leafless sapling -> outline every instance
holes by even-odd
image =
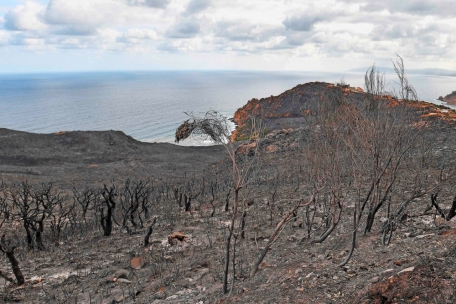
[[[253,149],[253,153],[245,153],[245,158],[241,160],[231,140],[231,132],[227,118],[215,111],[209,111],[201,118],[190,115],[191,118],[180,125],[176,131],[176,142],[187,138],[192,135],[202,135],[210,138],[213,142],[223,145],[227,153],[231,163],[231,176],[232,188],[234,191],[234,201],[230,224],[226,238],[225,259],[225,264],[223,272],[223,283],[222,290],[224,294],[228,294],[228,280],[230,260],[235,223],[238,217],[238,210],[240,202],[239,192],[247,183],[254,169],[258,168],[259,162],[259,149],[261,136],[263,135],[264,127],[259,119],[251,118],[251,140],[256,142]]]

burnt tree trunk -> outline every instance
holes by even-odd
[[[29,249],[33,249],[34,247],[32,234],[30,230],[30,225],[27,219],[24,219],[23,223],[25,231],[26,231],[26,236],[27,244]]]
[[[112,232],[113,220],[113,214],[116,204],[114,200],[114,196],[116,195],[116,188],[113,184],[110,188],[109,190],[105,184],[104,186],[103,194],[104,200],[103,205],[107,206],[107,211],[105,216],[104,213],[104,208],[101,208],[101,225],[103,229],[104,233],[104,236],[110,236]]]
[[[446,218],[447,221],[451,220],[456,214],[456,196],[455,196],[452,203],[452,206]]]
[[[24,277],[20,269],[19,264],[14,254],[15,246],[11,247],[5,244],[5,235],[3,235],[1,239],[0,250],[5,253],[12,267],[13,272],[16,278],[18,285],[22,285],[26,282],[25,281]]]
[[[156,216],[153,221],[149,227],[148,226],[148,230],[144,239],[144,247],[148,247],[150,245],[149,240],[150,237],[153,231],[153,226],[155,225],[156,221]]]
[[[245,228],[246,220],[245,222],[246,214],[247,216],[246,210],[244,210],[242,215],[241,226],[241,238],[244,239],[245,239]]]
[[[38,228],[34,227],[35,234],[35,238],[36,244],[38,249],[44,251],[45,249],[45,247],[43,243],[42,236],[44,229],[43,221],[39,221],[38,224]]]
[[[225,212],[228,212],[229,208],[229,198],[231,191],[231,189],[229,189],[228,194],[227,192],[226,199],[224,209]]]
[[[233,236],[233,233],[235,221],[237,217],[237,211],[239,196],[239,192],[240,188],[236,188],[235,191],[235,195],[233,212],[232,219],[230,225],[228,234],[226,239],[225,254],[225,263],[224,267],[223,284],[222,291],[223,289],[223,294],[227,294],[228,292],[228,278],[229,270],[230,256],[231,244],[231,240]],[[228,197],[227,195],[227,199],[228,201]]]
[[[15,247],[14,247],[10,250],[12,251],[7,251],[5,252],[11,264],[13,272],[19,285],[23,285],[25,282],[24,276],[23,275],[20,269],[19,264],[17,260],[14,255],[14,251]]]
[[[187,197],[185,203],[185,212],[190,212],[191,210],[191,199],[192,199],[191,197]]]
[[[102,216],[101,224],[104,231],[104,236],[110,236],[112,232],[112,208],[108,203],[107,205],[108,209],[107,210],[107,214],[106,216]]]

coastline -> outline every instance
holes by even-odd
[[[175,143],[175,141],[174,136],[170,136],[166,137],[161,137],[152,139],[140,140],[140,142],[156,144],[165,143],[174,145],[178,146],[189,147],[209,146],[213,146],[217,144],[208,139],[202,138],[198,138],[192,137],[178,143]]]
[[[147,139],[139,140],[138,141],[146,143],[165,143],[172,144],[178,146],[211,146],[218,145],[206,137],[202,136],[198,137],[192,136],[178,143],[175,143],[175,139],[174,134],[166,136]],[[227,120],[230,130],[231,134],[236,130],[237,126],[234,122],[234,115],[225,116]]]

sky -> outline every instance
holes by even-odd
[[[456,70],[456,1],[451,0],[222,0],[0,0],[0,73],[11,73],[75,71],[166,70],[230,70],[327,71],[334,72],[372,65],[391,66],[391,59],[398,54],[403,57],[407,68],[438,68]]]

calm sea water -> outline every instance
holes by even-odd
[[[252,98],[260,98],[278,94],[297,85],[312,81],[338,82],[344,77],[345,82],[355,86],[363,86],[364,75],[360,73],[283,72],[256,72],[224,71],[218,72],[175,71],[171,72],[106,72],[51,74],[0,75],[0,127],[39,133],[50,133],[60,131],[83,130],[120,130],[138,140],[152,142],[172,142],[176,127],[187,118],[184,111],[192,111],[196,114],[212,109],[216,110],[230,117],[236,110]],[[410,75],[409,80],[416,88],[421,99],[433,102],[438,96],[447,94],[456,89],[456,82],[454,77]],[[387,75],[387,82],[394,84],[391,75]]]

